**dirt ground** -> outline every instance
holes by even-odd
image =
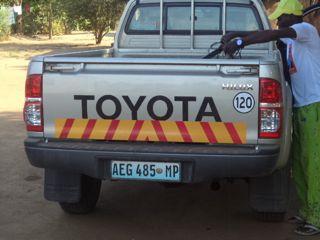
[[[22,119],[22,110],[24,98],[24,84],[29,57],[33,55],[90,48],[96,48],[90,35],[83,33],[79,33],[70,36],[58,37],[51,41],[42,38],[36,39],[14,38],[9,42],[0,43],[0,157],[0,240],[41,239],[112,239],[138,240],[143,239],[182,239],[253,240],[290,240],[303,239],[296,236],[293,232],[294,226],[286,222],[280,223],[262,223],[255,220],[250,212],[247,195],[247,185],[243,182],[237,182],[233,184],[223,184],[222,189],[217,192],[210,191],[208,184],[169,189],[155,183],[118,182],[116,183],[104,182],[97,210],[92,214],[85,216],[73,216],[63,213],[57,204],[43,200],[43,170],[34,168],[30,165],[24,152],[23,141],[26,136]],[[291,190],[291,196],[289,216],[295,213],[297,206],[295,194]],[[111,36],[98,48],[108,46],[112,40]],[[311,240],[318,240],[320,236],[306,239]]]
[[[8,112],[17,111],[21,111],[24,103],[24,83],[27,68],[30,58],[37,55],[52,54],[70,51],[79,51],[89,49],[96,49],[105,48],[106,46],[110,46],[113,41],[114,34],[112,32],[105,38],[100,46],[96,46],[94,43],[94,35],[83,32],[78,32],[71,35],[54,36],[52,40],[48,40],[46,36],[39,36],[36,38],[18,37],[18,36],[11,37],[9,41],[0,42],[0,80],[3,85],[3,81],[9,81],[1,95],[0,112],[10,111]]]

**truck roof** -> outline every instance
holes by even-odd
[[[248,4],[252,1],[250,0],[226,0],[227,3],[239,3]],[[137,1],[141,3],[158,3],[162,0],[131,0],[133,3],[133,1]],[[184,2],[189,3],[193,0],[163,0],[163,2]],[[224,2],[224,0],[195,0],[195,2]]]

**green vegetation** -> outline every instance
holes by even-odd
[[[7,9],[5,8],[1,8],[0,6],[0,41],[5,40],[9,37],[10,33],[9,17],[9,13]]]
[[[50,40],[53,35],[70,34],[72,30],[81,30],[90,31],[94,34],[97,44],[100,44],[103,38],[109,31],[114,30],[116,24],[120,17],[127,0],[80,0],[76,1],[70,0],[0,0],[0,6],[10,6],[22,4],[23,10],[23,15],[16,18],[16,24],[13,28],[16,33],[32,36],[38,34],[48,34]],[[29,6],[31,10],[29,13],[25,11],[25,6]],[[2,20],[8,18],[1,17],[0,22]]]
[[[69,18],[76,19],[76,21],[79,25],[81,29],[88,30],[92,31],[95,37],[96,43],[100,44],[103,38],[109,31],[114,29],[117,22],[122,12],[126,1],[116,0],[80,0],[76,1],[72,1],[67,4],[67,13],[69,16]]]

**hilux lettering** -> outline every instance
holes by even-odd
[[[174,110],[174,106],[171,100],[167,96],[158,95],[150,99],[147,104],[147,111],[149,115],[153,120],[164,121],[170,119],[172,115]],[[96,111],[99,116],[103,119],[117,119],[121,114],[123,108],[120,100],[116,97],[112,95],[105,95],[97,99],[96,106]],[[205,117],[213,117],[216,122],[222,122],[221,118],[215,103],[212,97],[204,97],[200,108],[196,116],[196,121],[201,121]],[[135,102],[132,101],[129,96],[121,96],[127,106],[131,112],[131,116],[132,120],[138,120],[138,112],[147,97],[145,96],[139,96],[138,100]],[[177,96],[173,98],[175,102],[182,102],[182,109],[183,121],[189,121],[189,102],[196,102],[198,98],[191,96]],[[88,102],[96,100],[96,97],[92,95],[75,95],[73,100],[81,101],[82,117],[84,119],[88,119]],[[162,102],[165,107],[165,112],[161,115],[155,112],[155,104]],[[105,104],[112,105],[114,109],[114,112],[108,114],[104,112],[103,107]]]

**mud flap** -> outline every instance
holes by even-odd
[[[81,175],[67,172],[62,172],[55,170],[45,169],[45,177],[44,196],[47,200],[52,201],[58,202],[73,203],[79,202],[81,197]]]
[[[249,180],[249,198],[250,204],[252,208],[255,212],[266,213],[286,213],[288,209],[289,200],[290,184],[290,166],[286,166],[288,167],[282,169],[275,172],[271,175],[266,177],[258,178],[254,178]]]

